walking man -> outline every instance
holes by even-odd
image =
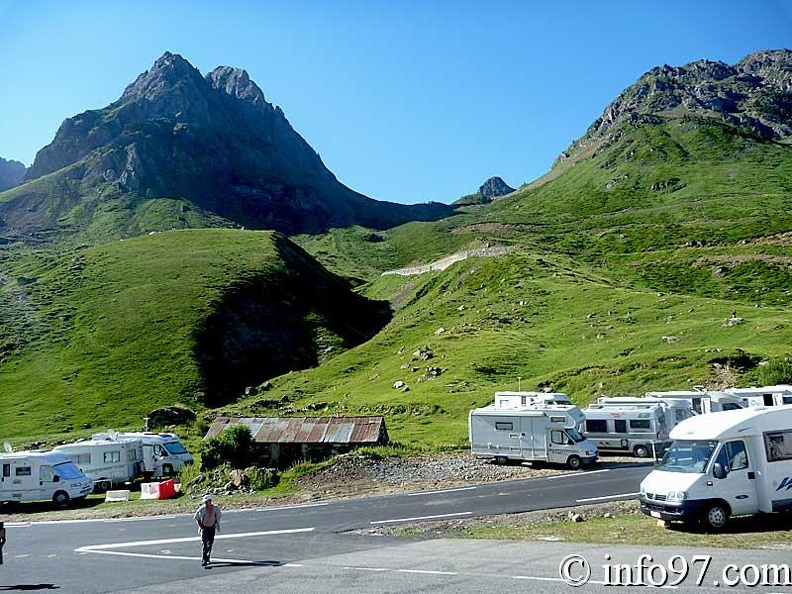
[[[203,499],[203,505],[196,510],[194,517],[198,525],[201,536],[202,544],[202,566],[206,567],[210,562],[210,557],[215,537],[215,533],[220,531],[220,521],[222,512],[219,506],[213,504],[211,495],[205,495]]]
[[[0,521],[0,565],[4,564],[3,563],[3,548],[6,542],[6,530],[4,526],[4,522]]]

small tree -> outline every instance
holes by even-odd
[[[201,466],[203,470],[210,470],[227,463],[234,468],[245,468],[251,465],[253,458],[253,449],[254,443],[252,434],[247,426],[240,424],[235,424],[222,431],[218,436],[207,439],[201,445]]]
[[[792,383],[792,361],[787,357],[780,359],[776,359],[770,360],[767,364],[760,367],[758,372],[759,378],[763,385],[769,386],[770,385],[787,384]]]

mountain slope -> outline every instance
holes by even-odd
[[[59,254],[19,252],[12,266],[6,267],[0,293],[0,406],[10,413],[0,416],[0,434],[6,438],[75,431],[89,427],[136,426],[153,407],[178,403],[196,410],[219,405],[244,393],[244,388],[293,369],[310,367],[372,337],[391,318],[387,303],[372,302],[351,292],[348,285],[319,266],[299,248],[278,233],[228,230],[188,230],[163,233]]]
[[[282,111],[268,103],[244,70],[220,66],[205,77],[179,55],[166,53],[124,91],[119,100],[103,109],[86,112],[64,121],[51,144],[41,149],[26,176],[27,183],[8,194],[0,194],[1,233],[17,237],[34,234],[73,234],[89,230],[88,236],[106,235],[109,240],[124,235],[125,230],[157,230],[210,224],[307,233],[356,224],[382,229],[412,220],[431,220],[451,215],[451,208],[437,203],[409,206],[372,200],[345,187],[324,165],[319,156],[288,123]],[[167,201],[154,228],[142,223],[136,212],[140,205],[159,199]],[[93,223],[109,209],[120,220],[111,229]]]

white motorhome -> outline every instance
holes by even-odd
[[[192,455],[186,450],[176,434],[172,433],[140,432],[121,432],[109,431],[107,432],[93,434],[91,440],[96,441],[117,441],[140,440],[143,448],[143,461],[146,475],[156,477],[172,476],[186,464],[195,463]]]
[[[742,388],[729,388],[724,391],[738,398],[745,407],[762,407],[792,404],[792,385],[785,384],[769,386]]]
[[[670,443],[669,434],[666,422],[666,407],[657,403],[645,403],[643,404],[624,404],[618,405],[592,404],[581,410],[585,416],[585,435],[595,443],[600,451],[631,454],[641,458],[660,455]]]
[[[561,393],[531,392],[495,392],[494,407],[501,409],[509,409],[524,408],[533,405],[561,404],[572,406],[571,400],[567,394]]]
[[[491,405],[483,408],[471,410],[469,414],[469,436],[472,454],[478,458],[492,459],[500,465],[513,461],[543,462],[563,464],[574,470],[596,462],[598,455],[596,446],[581,435],[577,428],[585,421],[578,407],[567,405],[536,405],[520,409],[503,409]]]
[[[658,465],[642,482],[640,488],[640,504],[643,513],[662,520],[688,522],[700,521],[711,529],[722,530],[730,517],[769,512],[792,511],[792,405],[772,407],[755,407],[695,417],[682,423],[671,432],[673,442]]]
[[[691,402],[685,399],[677,398],[665,398],[637,397],[615,396],[617,397],[599,397],[596,404],[614,407],[620,407],[624,405],[651,405],[656,404],[661,406],[665,412],[666,422],[665,420],[666,427],[669,431],[680,422],[697,414],[692,408]]]
[[[105,441],[85,440],[55,447],[54,451],[63,452],[88,476],[94,481],[94,488],[97,492],[106,491],[117,485],[131,482],[145,474],[145,465],[143,461],[143,448],[140,438],[120,441]]]
[[[92,480],[82,472],[64,453],[51,451],[22,451],[0,453],[0,501],[22,501],[51,500],[57,505],[64,505],[71,499],[85,498],[93,488]]]
[[[724,392],[716,391],[695,390],[691,391],[654,391],[646,392],[645,397],[655,399],[672,399],[677,400],[682,399],[690,402],[692,409],[698,414],[704,414],[712,412],[721,412],[727,410],[737,410],[743,407],[738,397]]]

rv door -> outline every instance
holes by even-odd
[[[720,479],[713,475],[713,498],[719,497],[725,499],[729,504],[733,515],[740,515],[756,513],[759,509],[756,474],[746,448],[746,443],[742,440],[733,440],[722,444],[716,455],[713,467],[717,464],[725,471],[725,477]]]

